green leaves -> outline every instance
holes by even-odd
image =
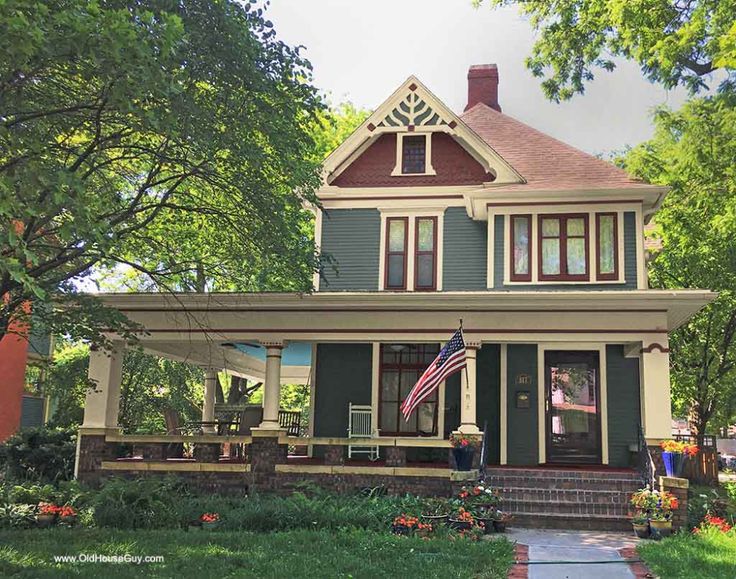
[[[526,64],[533,74],[544,79],[542,86],[546,96],[553,101],[568,100],[577,93],[583,93],[587,82],[593,79],[596,69],[613,70],[615,56],[636,61],[648,79],[670,88],[680,85],[696,92],[707,87],[706,76],[717,69],[726,72],[721,88],[732,87],[736,73],[736,0],[695,0],[687,2],[677,2],[666,0],[536,0],[532,2],[521,0],[488,0],[491,7],[516,5],[521,13],[529,17],[532,25],[539,33]],[[476,5],[484,4],[483,0],[475,0]]]

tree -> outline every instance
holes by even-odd
[[[736,0],[533,0],[489,0],[491,7],[517,5],[522,14],[530,16],[532,25],[539,34],[526,64],[536,77],[545,77],[542,86],[546,96],[554,101],[567,100],[577,93],[583,93],[586,82],[594,79],[594,69],[611,70],[615,69],[614,57],[622,57],[637,62],[648,79],[671,88],[682,84],[694,92],[706,87],[706,76],[720,69],[727,74],[721,88],[733,87],[736,75]],[[483,4],[485,0],[474,0],[476,5]]]
[[[650,264],[650,285],[659,288],[708,288],[719,292],[717,299],[670,336],[674,410],[690,416],[697,436],[704,435],[715,419],[716,427],[732,423],[736,416],[736,254],[736,94],[725,93],[712,97],[691,100],[676,112],[661,108],[655,116],[656,130],[653,138],[630,151],[626,159],[627,168],[647,181],[672,187],[656,217],[656,235],[661,241],[661,250],[655,252]]]
[[[304,201],[311,201],[320,176],[310,154],[315,146],[309,129],[323,103],[311,84],[310,66],[297,50],[276,39],[272,25],[253,1],[219,0],[95,0],[9,0],[0,3],[0,297],[0,338],[7,333],[12,321],[21,319],[28,301],[74,306],[43,310],[48,331],[104,342],[103,330],[114,329],[126,335],[125,318],[100,306],[92,297],[79,295],[80,281],[97,266],[125,266],[149,276],[157,288],[182,287],[203,276],[213,288],[245,289],[306,288],[316,264]]]
[[[348,101],[329,108],[318,113],[315,121],[310,128],[314,142],[312,157],[316,162],[320,163],[350,135],[372,113],[365,109],[358,109],[352,103]]]

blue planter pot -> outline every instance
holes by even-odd
[[[470,471],[472,467],[474,452],[474,448],[461,447],[459,448],[453,448],[453,453],[456,465],[456,469],[459,471]]]
[[[681,477],[686,459],[686,455],[682,453],[667,452],[663,452],[662,455],[665,467],[667,477]]]

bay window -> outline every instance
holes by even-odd
[[[436,238],[437,234],[437,217],[417,217],[415,221],[415,277],[414,284],[416,290],[436,290],[436,269],[437,255],[436,248],[437,242]]]
[[[406,289],[406,279],[408,228],[408,218],[403,217],[401,218],[388,218],[386,225],[386,248],[385,271],[385,285],[386,289],[396,289],[401,290]]]
[[[540,264],[539,280],[585,281],[589,280],[588,261],[588,217],[585,213],[575,215],[539,215],[539,226],[540,252],[539,260]]]

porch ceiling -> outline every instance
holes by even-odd
[[[227,352],[224,343],[243,340],[272,341],[427,341],[444,340],[462,318],[468,341],[522,341],[531,339],[572,340],[586,336],[590,339],[624,342],[646,339],[654,340],[679,326],[716,296],[713,292],[701,290],[662,291],[642,291],[442,292],[436,293],[362,292],[321,292],[309,295],[288,293],[251,294],[226,293],[194,294],[100,294],[100,299],[145,327],[148,332],[140,337],[144,346],[177,355],[220,357],[245,371],[254,365],[242,352]],[[210,350],[202,351],[196,342],[204,342]]]

